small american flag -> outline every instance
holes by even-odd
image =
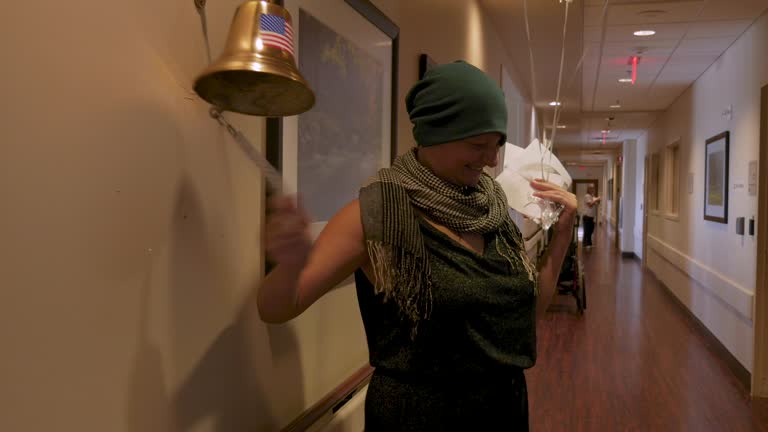
[[[285,50],[294,56],[293,41],[293,34],[291,26],[283,17],[275,15],[263,14],[260,17],[260,36],[264,45],[270,46]]]

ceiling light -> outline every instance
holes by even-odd
[[[560,102],[556,101],[551,101],[550,103],[549,101],[549,106],[560,106],[561,104]]]
[[[614,104],[609,106],[611,107],[609,108],[616,109],[621,108],[621,105],[619,104]]]
[[[633,34],[636,36],[644,37],[645,36],[651,36],[656,34],[657,33],[653,30],[638,30],[640,31],[635,31]]]
[[[557,128],[560,129],[564,129],[568,126],[564,125],[557,125]]]
[[[617,80],[619,81],[617,82],[624,83],[632,83],[632,78],[621,78]]]
[[[658,9],[653,9],[655,10],[646,10],[638,12],[637,15],[638,15],[645,18],[657,18],[667,13],[667,11]]]

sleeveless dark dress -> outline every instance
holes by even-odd
[[[417,336],[411,340],[411,322],[401,319],[395,302],[383,302],[383,296],[374,294],[374,287],[360,269],[355,274],[358,299],[370,353],[370,361],[375,371],[368,388],[365,407],[365,432],[434,431],[528,431],[527,392],[523,370],[534,365],[536,357],[535,300],[533,284],[524,273],[514,271],[497,251],[495,233],[486,233],[484,255],[467,249],[422,219],[420,227],[430,258],[433,283],[433,303],[431,317],[420,324]]]

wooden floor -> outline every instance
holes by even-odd
[[[689,318],[651,274],[643,272],[639,260],[623,259],[612,245],[605,230],[597,229],[594,249],[582,253],[588,279],[588,308],[583,316],[577,316],[573,297],[558,296],[539,331],[538,361],[535,367],[527,371],[532,431],[596,431],[662,431],[729,432],[752,431],[768,432],[768,402],[750,402],[746,391]]]

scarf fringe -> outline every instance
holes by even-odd
[[[432,283],[430,267],[425,256],[418,257],[399,248],[377,241],[367,241],[367,248],[374,272],[374,287],[376,294],[384,294],[384,301],[394,300],[405,317],[413,322],[411,337],[415,338],[418,328],[418,323],[423,319],[428,319],[431,313],[432,297]]]
[[[524,242],[522,238],[522,234],[509,224],[513,222],[507,222],[502,229],[503,235],[499,236],[496,244],[497,252],[508,261],[512,269],[527,274],[530,281],[534,283],[534,295],[538,297],[538,271],[535,264],[531,260],[526,251]],[[513,248],[506,239],[511,238],[515,244]]]

